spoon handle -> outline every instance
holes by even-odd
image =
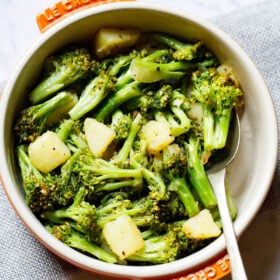
[[[225,167],[219,171],[212,174],[209,174],[209,178],[213,187],[218,203],[218,206],[223,226],[223,231],[227,246],[227,251],[229,256],[231,267],[231,274],[233,280],[248,280],[246,274],[240,253],[233,225],[229,211],[228,207],[227,202],[225,187],[224,183],[226,170]]]

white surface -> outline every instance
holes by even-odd
[[[8,1],[1,1],[0,18],[0,38],[1,42],[0,47],[0,81],[7,79],[16,64],[23,54],[40,35],[40,33],[36,23],[36,18],[37,14],[46,8],[58,2],[58,0],[23,0],[10,0]],[[148,2],[161,3],[189,11],[201,17],[207,18],[232,11],[241,7],[246,7],[250,5],[262,1],[260,0],[207,0],[209,1],[197,0],[139,0],[139,2]]]
[[[17,0],[10,0],[1,2],[0,17],[0,81],[6,80],[9,76],[18,61],[32,44],[40,35],[35,19],[37,14],[49,6],[57,2],[53,0],[27,0],[23,1]],[[269,213],[258,216],[246,231],[240,241],[240,246],[246,269],[251,279],[258,280],[280,280],[280,268],[278,264],[280,263],[280,225],[279,212]],[[250,5],[262,1],[260,0],[182,0],[153,0],[152,2],[165,4],[189,11],[201,17],[208,18],[224,14],[235,10],[241,7],[245,9]],[[79,275],[73,275],[73,279],[92,279],[92,275],[85,273],[79,273]],[[149,1],[142,0],[144,3]]]

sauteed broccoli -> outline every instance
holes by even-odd
[[[44,74],[30,93],[25,106],[19,113],[14,125],[15,138],[15,155],[27,204],[49,232],[67,245],[102,261],[127,265],[139,265],[167,263],[186,256],[205,246],[220,235],[222,230],[216,199],[207,175],[207,167],[215,155],[223,153],[227,140],[232,112],[241,102],[242,92],[231,68],[220,64],[215,56],[201,41],[189,42],[161,33],[142,33],[138,30],[127,32],[123,40],[117,35],[120,29],[102,28],[98,33],[98,51],[85,46],[80,48],[71,47],[49,57],[42,67]],[[238,214],[233,196],[227,191],[228,202],[232,219]],[[109,34],[118,41],[101,39]],[[129,34],[133,35],[130,42]]]

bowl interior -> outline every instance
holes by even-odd
[[[0,150],[2,157],[1,176],[8,196],[15,209],[28,228],[50,249],[67,260],[77,265],[93,271],[100,272],[109,271],[116,275],[141,277],[166,275],[190,269],[209,260],[225,249],[225,243],[223,237],[219,238],[204,249],[188,257],[166,265],[146,267],[121,267],[103,263],[87,257],[68,248],[49,235],[26,206],[15,166],[15,160],[13,152],[13,124],[15,117],[24,104],[27,94],[36,82],[44,60],[48,55],[72,43],[85,42],[90,44],[94,34],[102,26],[125,26],[134,27],[143,30],[166,32],[184,39],[202,38],[207,47],[213,51],[222,63],[226,63],[234,68],[244,93],[245,106],[241,115],[241,139],[240,148],[236,159],[231,165],[228,171],[227,182],[237,200],[239,213],[235,223],[236,232],[239,236],[245,229],[253,218],[261,205],[269,188],[277,158],[277,138],[276,117],[269,93],[261,76],[250,59],[238,45],[228,36],[211,24],[186,13],[161,6],[136,3],[119,3],[97,7],[79,12],[65,19],[45,32],[21,60],[14,72],[7,85],[1,103],[1,119],[0,123],[1,131],[1,145]]]

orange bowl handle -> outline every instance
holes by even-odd
[[[218,280],[223,278],[229,274],[230,274],[231,269],[228,255],[227,254],[225,255],[214,262],[196,271],[190,273],[185,276],[182,276],[178,278],[174,278],[171,280]]]
[[[56,22],[73,13],[79,10],[86,8],[103,4],[106,4],[116,2],[125,2],[136,1],[134,0],[62,0],[51,6],[47,8],[43,11],[37,15],[36,21],[40,31],[43,32],[46,30]]]

